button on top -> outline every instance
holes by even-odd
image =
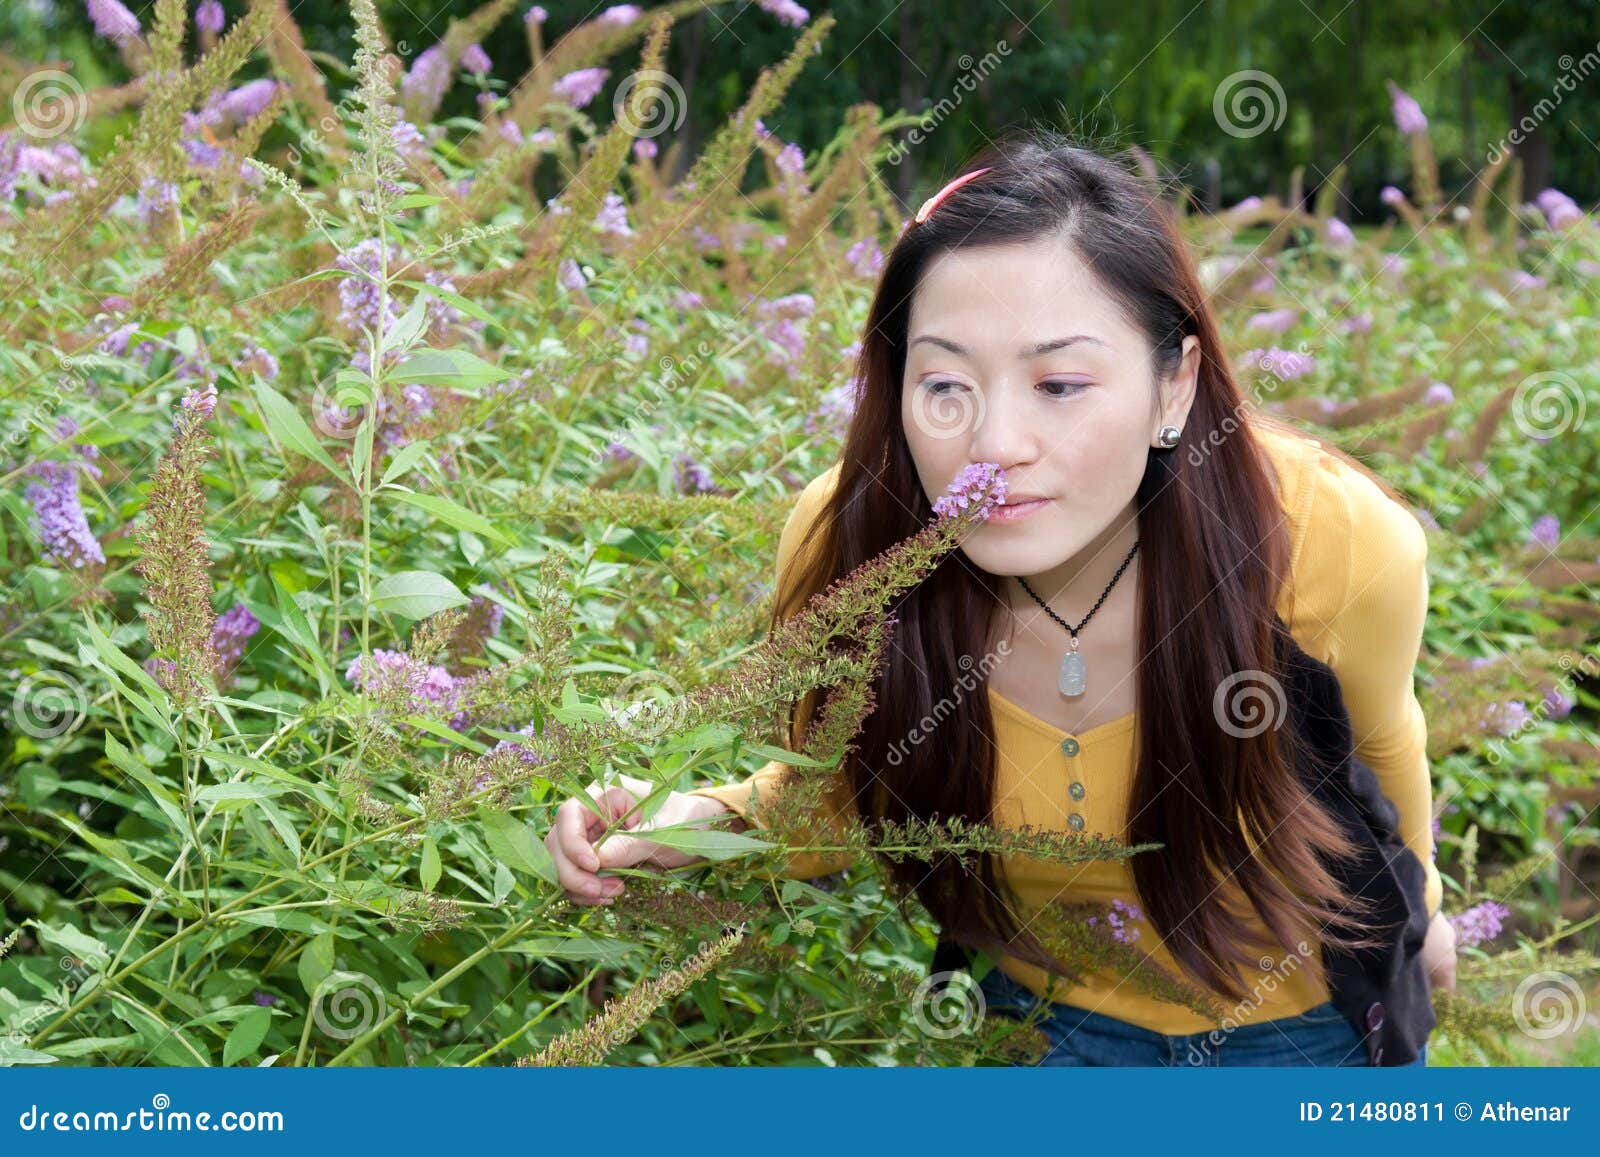
[[[1069,795],[1075,800],[1081,800],[1086,795],[1086,789],[1083,783],[1079,782],[1072,782],[1068,788]]]
[[[1077,755],[1080,749],[1080,743],[1074,738],[1069,736],[1061,741],[1060,747],[1063,753],[1069,756],[1073,756]]]
[[[1068,816],[1068,825],[1075,830],[1083,830],[1085,823],[1083,816],[1076,812]]]

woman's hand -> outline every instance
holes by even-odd
[[[1454,993],[1456,989],[1456,958],[1457,938],[1455,929],[1441,909],[1433,918],[1427,930],[1422,954],[1431,989],[1442,989]]]
[[[649,822],[640,822],[637,810],[640,801],[650,794],[653,785],[642,779],[620,775],[621,785],[602,789],[598,780],[585,789],[602,814],[598,815],[575,796],[559,804],[545,842],[556,867],[558,878],[572,903],[582,905],[608,905],[625,890],[621,879],[598,874],[605,869],[642,865],[668,869],[698,862],[704,858],[651,841],[640,834],[649,830],[729,814],[729,808],[713,798],[672,791]],[[592,842],[624,815],[622,822],[627,832],[614,832],[597,848]]]

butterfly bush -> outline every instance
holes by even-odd
[[[1007,496],[1001,462],[967,463],[902,538],[804,600],[774,578],[773,561],[798,494],[833,465],[865,400],[855,361],[887,247],[906,226],[881,158],[903,130],[869,104],[838,128],[779,118],[789,91],[827,83],[814,58],[834,20],[785,0],[759,0],[747,13],[790,43],[723,124],[645,135],[600,96],[613,76],[664,73],[678,25],[637,4],[551,15],[538,5],[481,5],[401,67],[372,0],[351,0],[350,67],[330,69],[279,4],[195,7],[195,39],[114,0],[90,0],[98,54],[84,124],[47,141],[0,129],[1,272],[11,293],[0,475],[7,586],[0,636],[15,760],[0,790],[0,870],[28,878],[0,934],[0,1001],[4,1063],[151,1064],[816,1063],[971,1063],[999,1048],[988,1032],[930,1039],[913,1000],[934,934],[881,889],[881,856],[1011,855],[1070,865],[1146,854],[1103,837],[922,818],[819,832],[814,821],[876,700],[904,604]],[[1600,582],[1584,438],[1517,401],[1517,378],[1555,370],[1592,416],[1597,345],[1581,279],[1600,269],[1592,212],[1556,188],[1460,215],[1437,188],[1421,84],[1389,95],[1411,162],[1378,197],[1394,238],[1260,194],[1191,218],[1231,372],[1249,402],[1375,461],[1418,508],[1435,606],[1490,607],[1466,650],[1435,614],[1417,668],[1442,816],[1437,857],[1463,953],[1458,994],[1435,994],[1443,1033],[1478,1044],[1523,967],[1496,943],[1513,902],[1531,940],[1553,914],[1527,882],[1555,878],[1515,814],[1586,831],[1551,767],[1588,766],[1594,702],[1584,691],[1585,588]],[[560,801],[633,779],[649,816],[671,790],[738,779],[769,761],[783,766],[784,791],[755,807],[761,825],[683,824],[669,838],[705,861],[674,872],[628,872],[626,893],[601,914],[568,901],[544,845]],[[1034,922],[1067,971],[1114,969],[1140,991],[1211,1016],[1214,998],[1154,966],[1136,903],[1046,905]],[[352,1033],[327,1032],[335,976],[383,999]],[[806,884],[779,876],[789,856],[846,855],[850,866]],[[741,1051],[753,1008],[801,1008],[759,1050]],[[91,982],[39,995],[40,961],[80,959]],[[495,47],[510,30],[543,66],[518,77]],[[1553,965],[1584,975],[1594,962],[1566,943]]]

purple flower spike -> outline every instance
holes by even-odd
[[[981,519],[986,519],[993,508],[1003,503],[1007,492],[1007,485],[1003,469],[996,464],[986,462],[970,464],[962,469],[945,493],[932,504],[935,512],[939,518],[953,517],[970,508],[977,507]]]

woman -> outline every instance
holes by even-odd
[[[1398,498],[1355,461],[1249,408],[1229,372],[1216,325],[1186,246],[1157,195],[1126,167],[1050,134],[1009,137],[924,205],[888,255],[861,343],[858,402],[840,462],[807,485],[780,539],[778,617],[930,521],[931,503],[971,463],[1003,467],[1009,497],[903,601],[875,701],[828,799],[829,821],[955,817],[1162,845],[1129,858],[1070,865],[1016,856],[883,865],[898,891],[916,894],[951,942],[989,952],[1000,964],[982,980],[989,1004],[1014,1011],[1043,1007],[1052,1064],[1182,1064],[1202,1039],[1206,1064],[1383,1064],[1381,1047],[1362,1048],[1384,1006],[1341,1012],[1323,955],[1375,944],[1371,897],[1355,897],[1334,866],[1380,846],[1367,828],[1306,789],[1282,698],[1290,679],[1283,646],[1322,668],[1354,731],[1343,759],[1375,774],[1374,807],[1398,815],[1391,851],[1406,859],[1414,894],[1379,897],[1415,915],[1428,980],[1453,987],[1454,943],[1433,861],[1425,724],[1411,686],[1427,600],[1425,535]],[[1161,969],[1219,997],[1227,1032],[1217,1041],[1217,1019],[1104,972],[1072,981],[1028,926],[1041,907],[1057,899],[1092,901]],[[560,806],[547,843],[574,903],[610,903],[623,889],[601,868],[694,861],[633,831],[591,846],[604,824],[574,799]],[[652,822],[712,821],[730,811],[755,828],[788,769],[774,762],[743,782],[673,794]],[[812,877],[842,868],[849,858],[796,853],[784,874]],[[615,818],[637,803],[638,791],[611,787],[602,808]],[[986,694],[961,695],[974,664],[987,676]],[[1261,695],[1276,709],[1266,724],[1247,718]],[[819,700],[802,700],[794,733]]]

